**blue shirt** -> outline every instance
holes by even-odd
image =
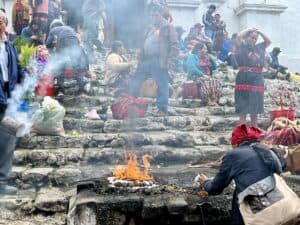
[[[232,40],[228,40],[226,41],[225,41],[220,52],[218,56],[218,60],[219,59],[224,62],[227,58],[230,51],[231,52],[232,50],[233,42]]]

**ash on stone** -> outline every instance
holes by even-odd
[[[159,185],[152,180],[145,181],[131,180],[125,180],[119,179],[115,177],[107,177],[108,183],[109,181],[108,187],[115,188],[130,188],[134,190],[139,189],[150,189],[158,187]]]

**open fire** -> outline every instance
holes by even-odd
[[[144,155],[142,158],[144,166],[144,171],[141,171],[138,165],[136,154],[132,151],[125,153],[125,158],[128,163],[126,166],[117,166],[114,171],[113,174],[116,178],[123,180],[138,181],[144,181],[153,180],[153,177],[149,175],[150,162],[148,161],[152,158],[151,157],[150,155]]]
[[[149,174],[151,156],[149,155],[145,155],[142,157],[143,165],[143,170],[139,167],[136,154],[132,151],[130,151],[125,153],[125,161],[127,161],[127,165],[117,165],[113,172],[113,176],[107,178],[112,187],[125,187],[136,188],[149,187],[153,187],[157,186],[154,181],[153,177]]]

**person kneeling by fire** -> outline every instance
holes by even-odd
[[[191,54],[187,58],[186,64],[188,75],[188,80],[193,80],[198,83],[200,97],[204,104],[210,106],[214,106],[218,105],[219,98],[221,97],[222,88],[222,84],[219,80],[212,78],[212,72],[218,67],[213,57],[208,54],[206,45],[202,43],[198,43],[193,49]]]
[[[228,153],[224,156],[218,173],[214,178],[209,178],[202,174],[198,175],[195,179],[206,192],[210,195],[219,195],[234,179],[235,183],[235,190],[233,195],[232,210],[232,225],[253,224],[275,225],[284,224],[287,222],[295,221],[300,214],[300,201],[296,194],[288,187],[280,175],[287,165],[285,160],[282,155],[275,150],[268,147],[261,140],[265,133],[258,128],[249,126],[242,124],[233,129],[231,141],[234,150]],[[292,225],[297,223],[288,223]]]

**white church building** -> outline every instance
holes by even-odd
[[[279,46],[282,51],[280,58],[282,64],[289,66],[291,70],[300,72],[300,17],[300,0],[168,0],[174,20],[174,25],[181,25],[187,30],[197,22],[202,22],[202,16],[205,12],[210,4],[214,4],[218,7],[216,13],[220,13],[223,19],[226,23],[229,34],[237,32],[248,27],[255,27],[261,30],[269,36],[272,41],[272,46],[267,50],[271,51],[272,47]],[[6,8],[9,19],[10,18],[11,10],[12,0],[0,0],[0,7]],[[124,5],[126,1],[132,1],[130,0],[120,0]]]

